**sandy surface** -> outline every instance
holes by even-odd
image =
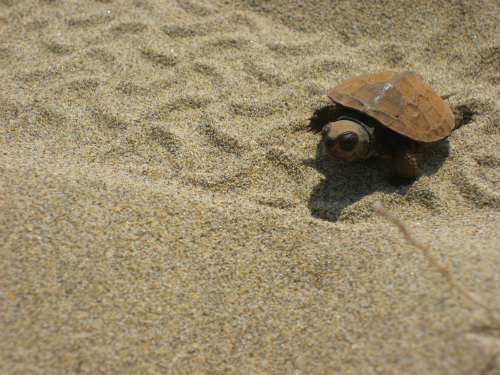
[[[28,1],[0,0],[0,374],[498,374],[500,370],[500,329],[485,312],[457,293],[395,227],[372,209],[378,200],[406,221],[412,231],[465,287],[500,312],[500,5],[498,1],[372,1],[242,1]],[[298,130],[316,107],[327,103],[326,90],[348,77],[388,70],[417,70],[440,94],[455,93],[449,104],[467,103],[479,112],[472,123],[454,132],[449,139],[420,154],[421,177],[412,185],[394,186],[392,164],[381,159],[355,164],[327,157],[318,146],[319,136]]]

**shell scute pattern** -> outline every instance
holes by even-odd
[[[385,72],[361,77],[356,77],[345,81],[328,92],[328,96],[334,101],[346,107],[354,109],[371,116],[385,126],[400,134],[420,142],[433,142],[450,134],[455,125],[453,113],[440,96],[417,74],[413,72]]]

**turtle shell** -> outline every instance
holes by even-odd
[[[385,72],[351,78],[330,90],[327,95],[334,102],[365,114],[375,119],[383,125],[398,133],[418,142],[435,142],[448,136],[455,127],[455,116],[449,107],[437,93],[425,82],[421,76],[414,72],[406,72]]]

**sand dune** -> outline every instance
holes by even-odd
[[[396,2],[350,1],[113,1],[0,1],[0,219],[0,334],[0,372],[5,374],[114,373],[133,374],[192,373],[321,374],[497,374],[500,370],[498,326],[486,313],[456,292],[416,249],[409,245],[397,229],[372,208],[379,201],[400,217],[461,283],[500,313],[498,282],[500,271],[500,8],[497,1]],[[326,91],[349,77],[388,70],[416,70],[441,94],[455,93],[448,101],[450,105],[466,103],[479,112],[472,122],[418,156],[421,175],[412,185],[394,185],[392,164],[384,159],[355,163],[329,158],[319,146],[319,137],[302,130],[315,107],[328,103]]]

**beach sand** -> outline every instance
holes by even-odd
[[[500,374],[500,327],[485,311],[458,293],[414,246],[409,244],[395,226],[373,209],[377,201],[402,218],[413,233],[461,284],[500,313],[500,7],[498,1],[336,1],[116,1],[0,0],[0,374]],[[314,108],[328,103],[326,91],[349,77],[390,70],[418,72],[440,94],[456,93],[448,101],[450,105],[466,103],[478,112],[473,121],[454,132],[448,139],[419,153],[420,178],[410,185],[393,184],[394,169],[389,161],[378,160],[356,163],[329,158],[321,149],[318,135],[302,131]]]

